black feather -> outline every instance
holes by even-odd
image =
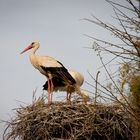
[[[46,75],[49,79],[49,75],[47,74],[51,74],[53,78],[54,77],[59,79],[60,77],[62,81],[68,84],[71,84],[72,85],[76,83],[76,82],[73,78],[69,73],[67,69],[64,67],[42,67],[44,66],[40,67],[46,72]]]
[[[58,87],[62,87],[66,86],[66,85],[62,79],[61,78],[53,77],[52,80],[54,88]],[[46,82],[43,86],[43,90],[48,90],[48,81],[46,81]]]

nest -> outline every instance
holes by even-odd
[[[4,140],[13,140],[17,139],[22,140],[75,140],[126,140],[132,139],[131,124],[129,120],[128,115],[120,109],[120,107],[113,105],[112,106],[100,104],[90,104],[86,105],[77,103],[69,104],[62,102],[56,102],[48,106],[43,96],[35,101],[30,105],[24,107],[22,106],[16,109],[16,113],[14,118],[9,122],[4,134]]]

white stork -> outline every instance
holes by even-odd
[[[68,71],[73,78],[76,82],[76,84],[72,85],[66,85],[60,77],[53,77],[52,79],[54,86],[54,90],[55,92],[60,91],[66,91],[67,93],[67,101],[69,101],[70,103],[71,99],[71,94],[75,92],[82,97],[84,102],[85,102],[86,105],[88,100],[89,102],[89,96],[87,92],[83,90],[80,89],[80,88],[82,85],[84,81],[84,78],[82,74],[76,71],[72,70],[71,70],[69,71]],[[48,81],[42,86],[44,87],[43,90],[48,90]]]
[[[62,77],[60,78],[62,79],[64,84],[68,86],[72,86],[76,83],[72,76],[70,75],[68,71],[63,65],[63,64],[53,58],[49,56],[40,56],[35,54],[35,53],[40,46],[41,45],[37,42],[32,42],[28,47],[24,49],[21,53],[22,54],[27,51],[31,49],[32,49],[31,53],[29,55],[30,60],[33,66],[37,69],[44,75],[47,77],[48,81],[47,83],[48,87],[48,104],[51,104],[52,100],[52,93],[54,86],[53,80],[51,79],[56,78]]]

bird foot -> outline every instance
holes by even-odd
[[[71,100],[67,100],[67,104],[71,104]]]
[[[51,105],[53,103],[51,102],[49,100],[47,105]]]

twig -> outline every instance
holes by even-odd
[[[98,84],[98,78],[100,71],[98,71],[96,75],[96,80],[95,93],[94,102],[95,106],[97,102],[98,90],[98,86],[97,88]]]

